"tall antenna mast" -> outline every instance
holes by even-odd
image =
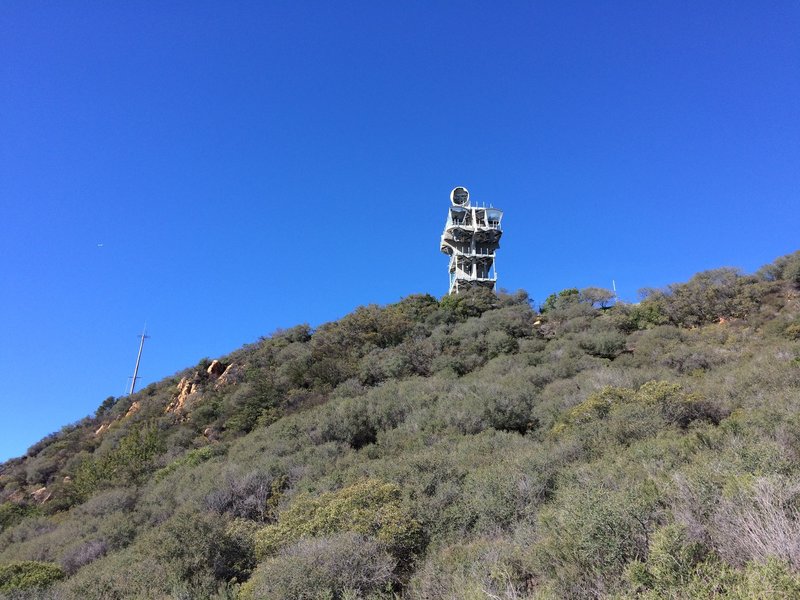
[[[146,323],[142,333],[139,337],[140,337],[140,342],[134,372],[132,377],[130,386],[129,395],[133,394],[138,377],[138,371],[143,350],[144,340],[151,336],[146,335]]]

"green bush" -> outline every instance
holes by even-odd
[[[526,434],[535,429],[537,424],[532,415],[532,410],[537,398],[527,389],[499,381],[487,381],[479,378],[468,382],[457,382],[438,405],[437,415],[440,422],[465,434],[475,434],[489,428]],[[435,426],[438,421],[429,423]]]
[[[705,560],[708,550],[703,544],[689,539],[686,530],[678,524],[670,524],[657,530],[652,537],[646,562],[634,561],[628,566],[627,577],[637,589],[647,589],[666,597],[675,589],[685,588],[695,576],[698,565]]]
[[[19,504],[12,502],[5,502],[0,505],[0,532],[18,523],[28,516],[35,515],[40,512],[37,507],[25,504]]]
[[[156,528],[142,531],[133,544],[122,550],[108,555],[79,570],[61,585],[67,600],[122,600],[128,598],[137,598],[159,600],[165,598],[210,598],[228,581],[246,579],[255,565],[252,550],[252,540],[248,543],[246,535],[227,524],[224,519],[212,514],[196,512],[184,508]]]
[[[666,315],[671,323],[685,327],[691,327],[714,322],[724,318],[743,318],[757,310],[762,299],[765,289],[757,285],[756,278],[743,276],[736,268],[722,268],[698,273],[685,283],[671,285],[665,290],[645,290],[645,303],[656,305],[656,312]]]
[[[604,358],[612,359],[619,355],[625,347],[626,339],[625,335],[617,331],[612,330],[591,329],[580,334],[578,338],[580,345],[588,354]]]
[[[0,592],[11,592],[35,588],[45,588],[64,578],[65,572],[56,564],[34,561],[23,561],[0,565]]]
[[[608,417],[614,410],[621,410],[627,405],[636,404],[658,408],[665,421],[684,428],[696,420],[707,420],[715,424],[719,423],[725,413],[719,406],[696,395],[686,393],[681,385],[662,381],[651,381],[644,384],[637,390],[623,388],[607,387],[591,395],[587,399],[571,409],[554,428],[554,433],[562,433],[569,427]]]
[[[412,579],[404,596],[412,600],[422,600],[443,598],[465,600],[484,600],[488,598],[527,598],[527,593],[535,576],[526,562],[525,549],[503,537],[483,537],[478,539],[437,548],[429,554]]]
[[[570,288],[559,291],[561,292],[550,294],[540,307],[541,312],[545,313],[556,310],[563,310],[582,301],[579,290],[576,288]]]
[[[143,427],[136,426],[120,440],[119,444],[107,454],[84,462],[79,468],[74,481],[73,488],[80,499],[85,499],[97,489],[117,485],[128,485],[141,483],[155,467],[154,458],[165,449],[156,424],[150,424]]]
[[[256,549],[259,556],[264,557],[274,555],[282,548],[304,537],[318,537],[343,532],[351,532],[373,537],[384,545],[391,554],[404,564],[409,563],[421,548],[422,532],[419,524],[403,504],[399,487],[393,484],[369,479],[334,492],[328,492],[315,497],[306,494],[298,496],[286,511],[280,514],[278,522],[263,529],[256,537]]]
[[[225,445],[220,444],[204,446],[191,450],[186,453],[155,472],[153,476],[156,481],[160,481],[172,473],[186,467],[194,467],[217,456],[221,456],[225,453],[226,449]]]
[[[452,314],[457,320],[464,320],[470,317],[477,317],[489,310],[497,308],[499,304],[498,298],[493,291],[482,287],[475,287],[454,295],[446,295],[439,303],[441,309]]]
[[[621,489],[611,489],[599,482],[575,484],[559,489],[554,502],[539,513],[539,526],[543,536],[533,550],[540,569],[552,579],[556,592],[560,597],[591,598],[608,593],[618,582],[629,562],[646,556],[648,540],[657,526],[662,510],[660,492],[652,481],[645,480],[637,483],[620,480]]]
[[[757,274],[762,278],[768,281],[785,280],[790,282],[795,286],[800,285],[800,250],[795,253],[783,256],[775,260],[772,264],[766,265],[759,270]]]
[[[721,598],[732,600],[772,599],[779,600],[787,600],[800,597],[800,579],[785,563],[773,558],[761,563],[750,563],[742,570],[735,569],[712,554],[705,560],[692,565],[684,563],[667,567],[673,573],[665,579],[654,577],[647,564],[637,561],[630,564],[627,574],[630,585],[630,591],[621,597],[642,600],[659,600],[665,598],[677,600],[710,600]],[[680,581],[670,578],[676,575],[680,569]],[[686,552],[685,547],[677,552],[682,554]],[[681,556],[675,558],[680,561]]]
[[[380,597],[391,598],[396,561],[376,539],[350,532],[345,532],[326,537],[304,538],[286,547],[276,555],[269,557],[259,565],[252,577],[242,588],[238,596],[239,600],[263,600],[283,598],[291,598],[313,600],[332,600],[369,597],[375,600]]]

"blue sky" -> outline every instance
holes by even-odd
[[[91,413],[108,395],[122,395],[135,360],[138,334],[147,321],[149,334],[140,371],[142,386],[209,357],[218,357],[281,327],[330,321],[363,304],[393,302],[413,292],[445,293],[447,259],[437,248],[452,186],[465,185],[475,200],[505,209],[505,233],[497,264],[502,287],[527,290],[538,301],[564,287],[617,286],[622,297],[635,301],[638,288],[684,280],[701,269],[735,265],[749,271],[798,248],[800,172],[800,6],[795,2],[160,2],[45,2],[17,0],[0,4],[0,311],[0,460],[19,454],[42,436]]]

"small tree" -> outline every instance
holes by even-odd
[[[563,309],[571,305],[576,304],[581,301],[581,294],[577,288],[569,288],[560,291],[560,292],[549,295],[540,307],[540,311],[543,313],[554,310]]]
[[[599,308],[606,308],[610,306],[615,297],[614,292],[603,288],[595,287],[588,287],[581,290],[579,295],[581,300]]]

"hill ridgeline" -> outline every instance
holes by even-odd
[[[495,294],[482,288],[440,299],[416,294],[390,306],[366,306],[315,330],[303,325],[280,331],[223,357],[207,360],[127,397],[107,398],[94,414],[39,441],[24,456],[0,465],[0,598],[53,600],[164,599],[377,600],[607,598],[800,598],[800,255],[797,251],[748,276],[730,267],[699,273],[687,282],[645,292],[639,304],[620,303],[604,289],[562,290],[535,307],[524,292]]]

